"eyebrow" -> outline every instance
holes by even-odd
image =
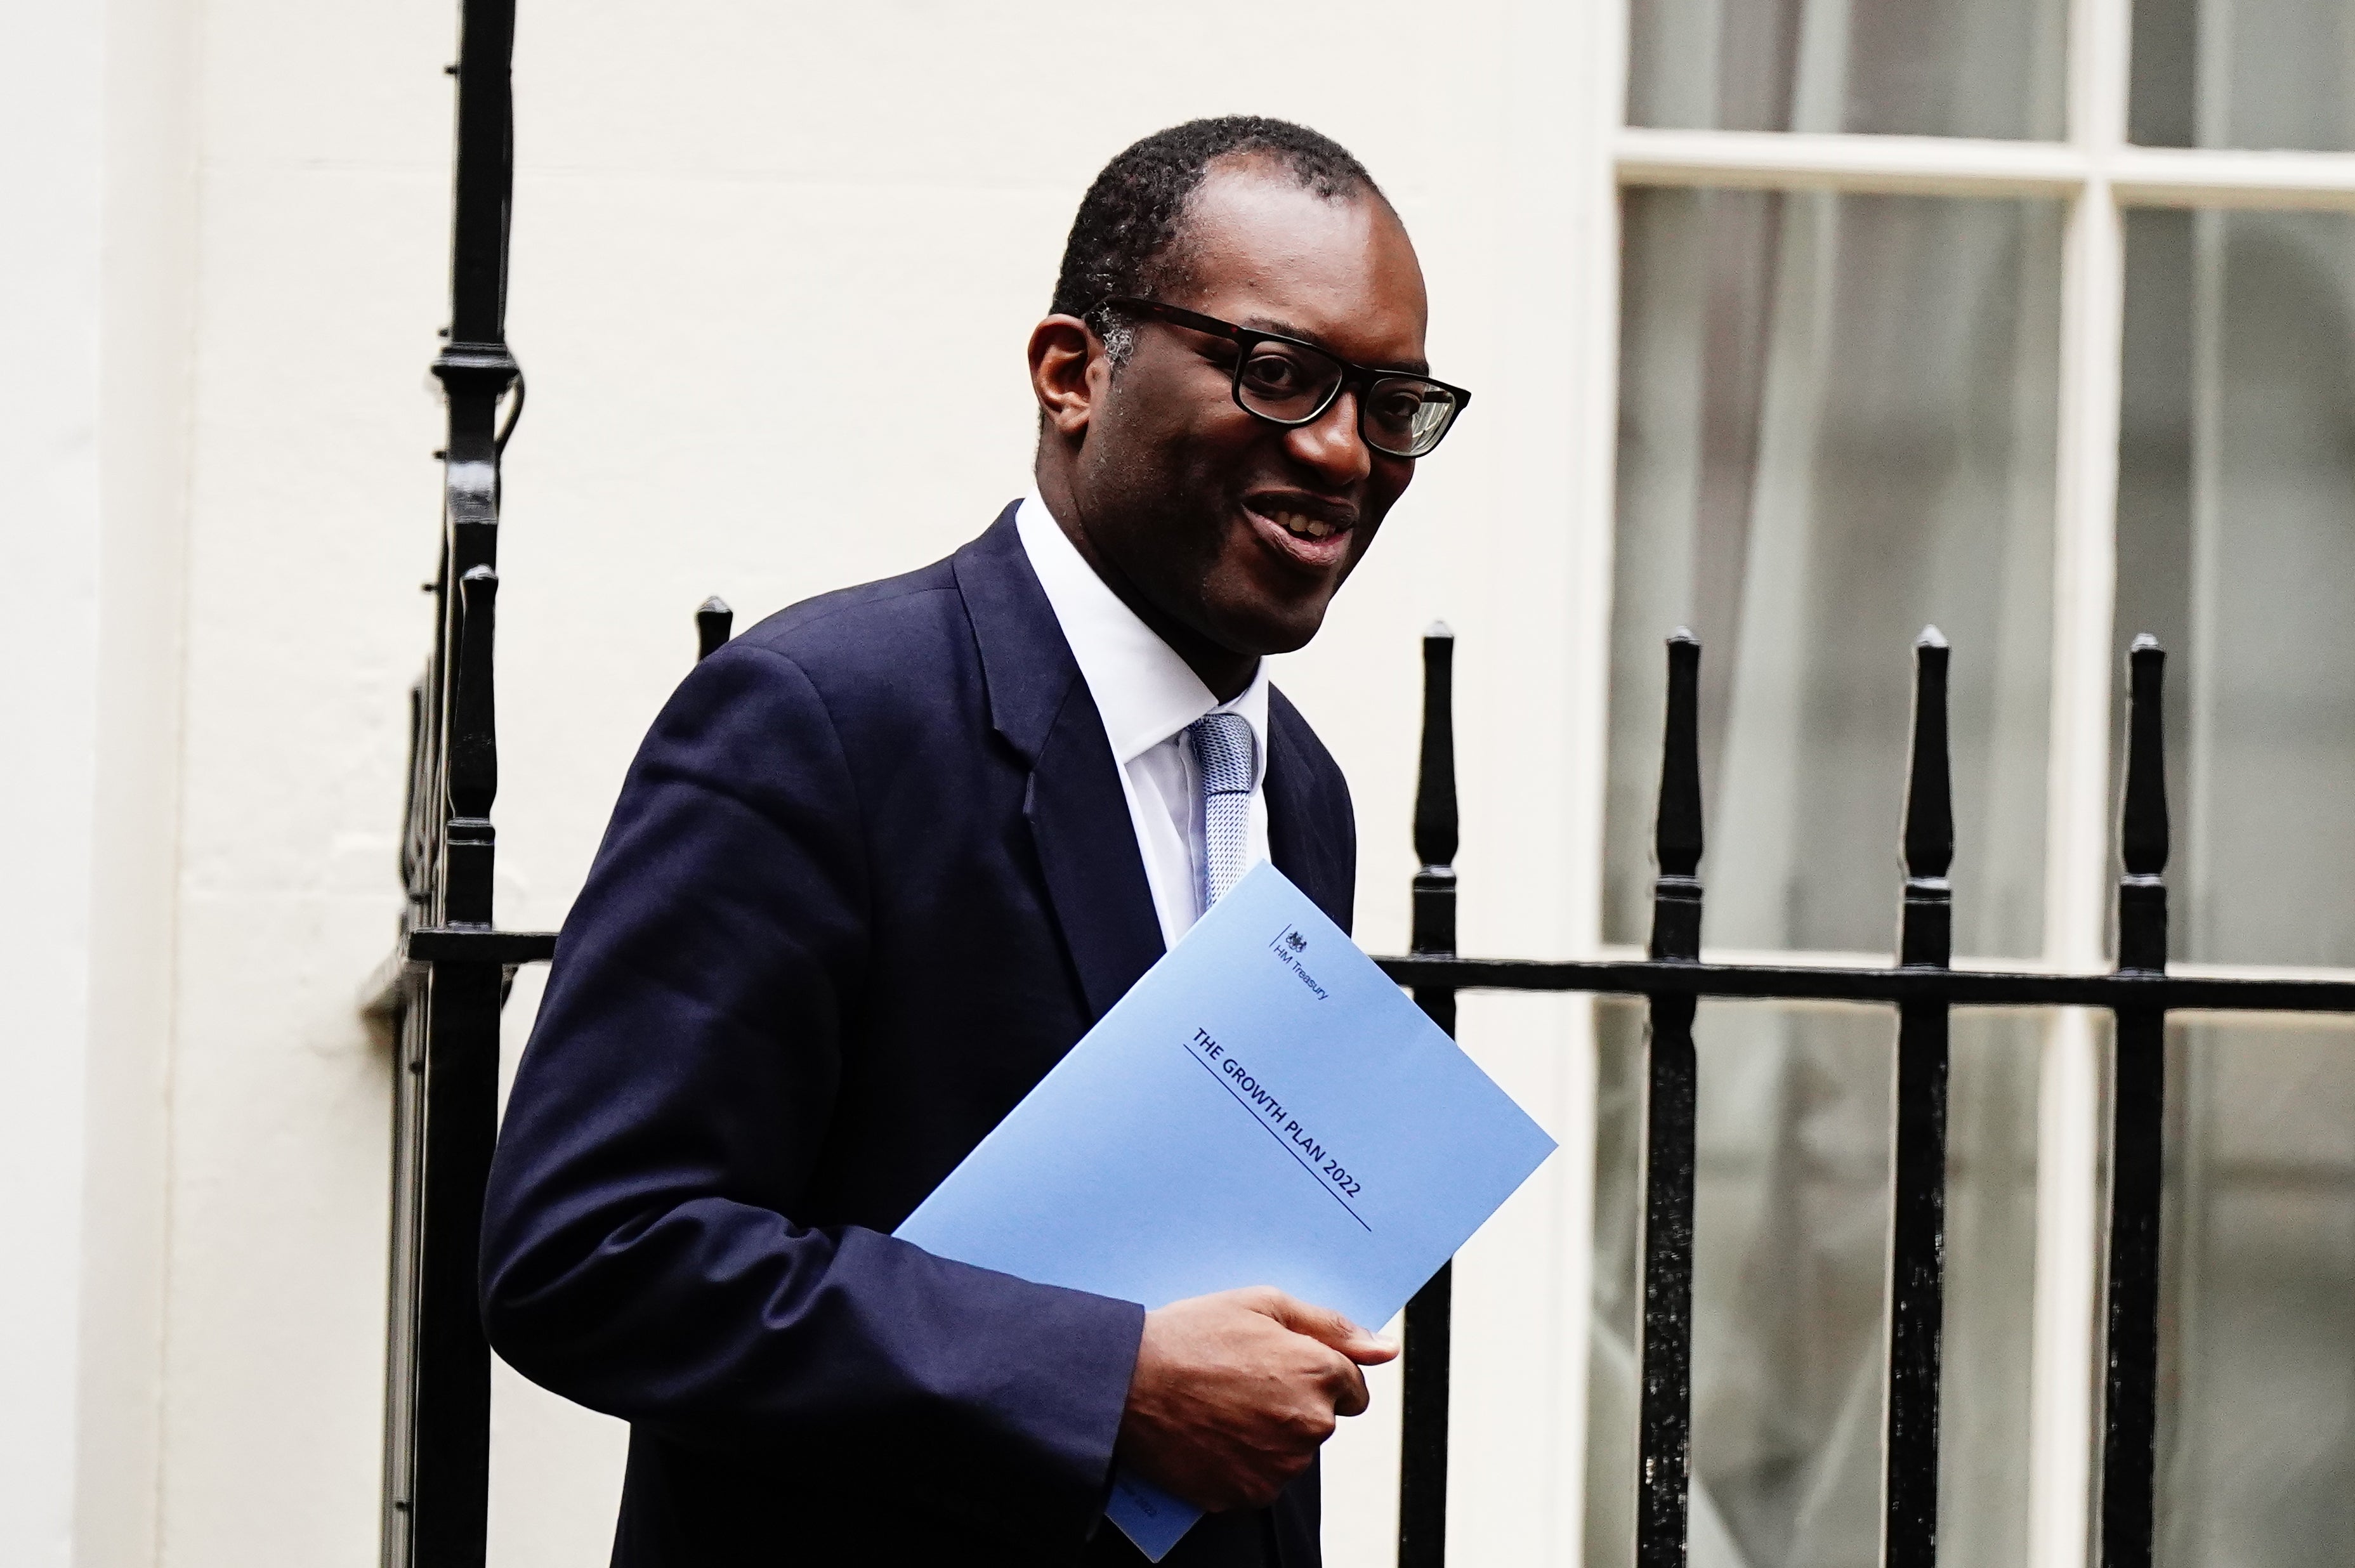
[[[1250,329],[1277,334],[1310,344],[1347,363],[1356,363],[1319,335],[1277,318],[1263,315],[1252,315],[1241,320],[1236,324]],[[1430,375],[1428,360],[1418,358],[1410,361],[1366,366],[1368,369],[1426,377]]]

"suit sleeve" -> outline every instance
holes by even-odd
[[[505,1116],[484,1212],[482,1309],[492,1345],[517,1369],[550,1390],[674,1442],[787,1470],[799,1487],[896,1491],[1002,1533],[1076,1542],[1096,1520],[1142,1327],[1141,1307],[949,1262],[868,1229],[801,1225],[792,1216],[822,1148],[861,985],[871,899],[857,796],[833,720],[803,669],[773,650],[738,643],[700,664],[661,714],[633,767],[592,870],[561,934],[549,984]]]

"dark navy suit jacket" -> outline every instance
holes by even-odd
[[[483,1310],[492,1344],[527,1377],[634,1427],[613,1562],[627,1568],[900,1563],[1141,1563],[1101,1513],[1143,1308],[938,1259],[889,1234],[1164,950],[1153,902],[1103,725],[1015,532],[1012,507],[980,538],[932,567],[788,608],[702,662],[665,708],[633,765],[589,879],[567,922],[501,1132],[483,1222]],[[1266,786],[1273,859],[1339,924],[1349,925],[1355,850],[1351,807],[1339,771],[1295,708],[1272,694]],[[1316,1568],[1318,1515],[1314,1470],[1267,1511],[1206,1519],[1167,1563]]]

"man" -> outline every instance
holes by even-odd
[[[1227,118],[1164,131],[1115,157],[1083,201],[1028,363],[1041,416],[1035,493],[943,563],[786,609],[699,665],[650,731],[570,920],[506,1118],[484,1217],[484,1314],[494,1345],[527,1377],[634,1425],[614,1561],[630,1568],[856,1563],[1135,1563],[1142,1559],[1101,1517],[1114,1458],[1211,1510],[1166,1562],[1313,1568],[1319,1561],[1315,1455],[1337,1418],[1366,1407],[1361,1366],[1396,1352],[1337,1315],[1263,1288],[1143,1308],[950,1263],[889,1233],[1252,859],[1269,858],[1346,927],[1356,853],[1348,790],[1327,752],[1265,676],[1264,656],[1302,646],[1465,395],[1424,375],[1424,285],[1403,227],[1357,161],[1321,135],[1275,121]]]

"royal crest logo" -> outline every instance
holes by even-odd
[[[1284,940],[1289,947],[1295,953],[1305,950],[1306,939],[1303,933],[1295,930],[1286,933]]]

